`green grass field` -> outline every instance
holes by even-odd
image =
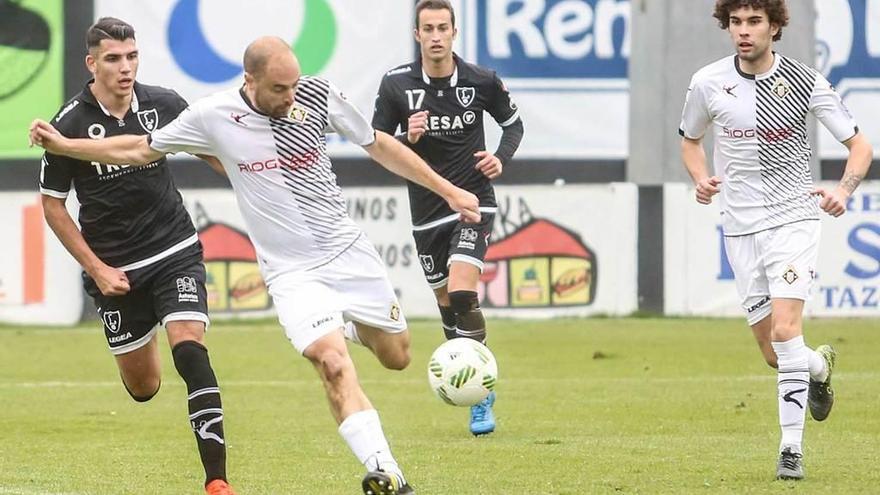
[[[379,411],[392,448],[420,495],[648,493],[880,493],[880,414],[880,323],[876,320],[808,321],[808,344],[833,343],[840,353],[834,381],[839,402],[824,424],[807,419],[805,451],[806,481],[774,482],[778,432],[774,374],[765,366],[744,322],[737,320],[638,319],[569,320],[538,322],[490,321],[491,345],[499,361],[498,430],[489,437],[474,439],[467,430],[467,410],[444,405],[428,391],[426,359],[443,338],[435,322],[414,323],[414,361],[406,372],[384,371],[364,349],[352,350],[364,387]],[[61,330],[0,328],[0,495],[201,494],[202,472],[186,417],[185,388],[175,372],[163,337],[164,381],[160,394],[146,405],[131,402],[118,380],[115,367],[96,324]],[[223,393],[230,479],[240,494],[358,494],[362,468],[339,437],[326,405],[322,389],[310,365],[296,354],[275,323],[216,323],[207,339]]]

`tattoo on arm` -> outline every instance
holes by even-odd
[[[860,176],[854,173],[850,172],[845,174],[840,183],[841,187],[850,193],[853,193],[859,185],[863,177]]]

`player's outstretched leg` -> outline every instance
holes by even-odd
[[[384,435],[378,413],[364,393],[358,381],[355,368],[345,344],[342,331],[334,331],[319,338],[307,346],[303,354],[314,366],[322,380],[331,410],[339,426],[338,431],[360,462],[365,466],[367,473],[363,483],[364,489],[374,486],[367,481],[376,479],[376,486],[381,487],[386,491],[375,492],[384,494],[413,493],[399,490],[410,489]],[[380,484],[378,478],[383,478],[384,482]]]
[[[834,394],[831,384],[831,378],[836,359],[836,351],[831,345],[821,345],[814,350],[821,358],[824,362],[824,376],[811,376],[809,387],[808,402],[811,415],[816,421],[824,421],[828,416],[834,403]]]
[[[172,355],[176,369],[186,384],[189,417],[206,475],[205,487],[208,495],[235,495],[226,478],[226,448],[223,427],[223,412],[219,387],[211,365],[206,347],[196,340],[182,339],[183,335],[204,334],[204,325],[200,322],[168,322],[169,342],[172,346]],[[198,331],[194,330],[197,325]]]

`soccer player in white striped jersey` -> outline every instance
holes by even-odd
[[[402,369],[408,366],[410,337],[405,320],[384,267],[374,247],[349,216],[326,151],[325,133],[335,131],[364,148],[373,158],[388,169],[437,193],[467,222],[480,222],[478,198],[437,175],[423,160],[388,134],[374,131],[367,119],[329,82],[319,77],[301,76],[298,61],[288,45],[280,38],[266,37],[251,43],[244,54],[245,85],[198,100],[175,120],[148,136],[123,136],[98,140],[65,138],[44,122],[35,120],[30,133],[32,141],[57,154],[110,163],[148,164],[170,152],[184,151],[218,160],[233,186],[249,234],[257,252],[260,268],[286,333],[295,348],[313,363],[322,381],[341,435],[368,472],[361,483],[366,495],[414,494],[392,454],[377,414],[358,383],[355,369],[346,347],[345,338],[369,347],[387,369]]]
[[[780,479],[803,479],[802,442],[807,404],[815,420],[825,420],[834,401],[829,381],[835,358],[835,350],[826,345],[813,350],[805,345],[802,329],[802,312],[814,278],[820,232],[819,209],[835,217],[844,214],[847,200],[869,170],[873,151],[838,95],[823,76],[810,67],[774,52],[772,43],[780,39],[789,16],[784,0],[717,0],[714,15],[722,29],[729,30],[736,52],[699,70],[692,78],[680,125],[682,159],[696,187],[696,202],[707,205],[720,192],[724,240],[743,308],[766,362],[778,370],[778,407],[782,435],[776,476]],[[809,164],[811,149],[808,141],[806,117],[811,112],[850,151],[843,177],[836,189],[828,190],[813,187]],[[709,175],[701,142],[708,128],[714,139],[714,167],[717,175]]]

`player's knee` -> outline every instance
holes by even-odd
[[[479,309],[479,302],[477,292],[464,290],[449,291],[449,296],[450,306],[455,313],[460,315]]]
[[[335,349],[328,349],[312,359],[313,362],[318,369],[324,379],[329,382],[337,382],[341,380],[352,365],[350,358],[347,354]]]
[[[151,400],[159,391],[161,384],[161,379],[158,377],[148,377],[148,378],[137,380],[131,380],[133,383],[127,383],[123,378],[123,384],[126,390],[133,400],[142,403]]]
[[[405,341],[396,346],[388,352],[384,353],[381,360],[380,360],[385,368],[393,370],[404,370],[411,363],[411,355],[408,341]]]

